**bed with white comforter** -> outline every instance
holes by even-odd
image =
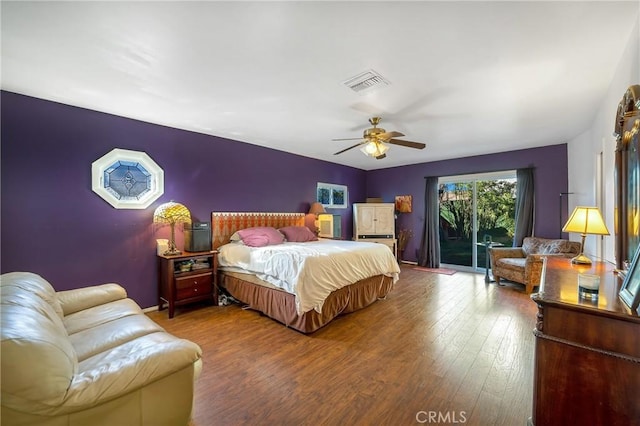
[[[374,243],[324,239],[314,241],[297,243],[291,242],[263,247],[250,247],[238,242],[232,242],[219,247],[218,261],[223,271],[254,275],[258,278],[294,296],[296,314],[300,316],[310,311],[322,314],[325,301],[332,293],[355,283],[374,277],[387,277],[393,285],[399,277],[400,267],[388,246]]]

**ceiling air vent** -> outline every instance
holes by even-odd
[[[369,92],[388,85],[391,83],[374,70],[369,70],[350,78],[343,83],[352,90],[358,93]]]

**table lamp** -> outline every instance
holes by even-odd
[[[320,202],[313,202],[310,207],[308,214],[310,214],[314,215],[315,219],[314,220],[314,226],[317,234],[319,230],[318,227],[318,215],[326,213],[326,212],[323,206]]]
[[[182,254],[176,247],[175,242],[175,223],[191,223],[191,218],[189,210],[182,204],[170,201],[159,206],[155,211],[153,217],[153,223],[169,223],[171,228],[171,235],[168,250],[162,254],[170,256]]]
[[[572,263],[577,264],[591,264],[592,262],[588,257],[584,255],[584,249],[585,239],[587,234],[606,235],[610,235],[598,207],[593,207],[577,206],[564,226],[562,230],[564,232],[580,233],[582,238],[580,254],[572,259]]]

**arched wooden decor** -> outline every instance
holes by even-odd
[[[616,137],[615,166],[615,180],[616,184],[615,209],[614,215],[616,239],[616,263],[618,268],[622,268],[623,260],[631,261],[635,252],[640,245],[640,143],[640,85],[634,85],[629,87],[618,106],[616,117],[614,136]]]

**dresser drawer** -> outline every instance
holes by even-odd
[[[176,290],[176,300],[181,300],[199,296],[210,295],[212,294],[212,273],[204,273],[206,274],[192,275],[184,277],[176,278],[175,282]]]

